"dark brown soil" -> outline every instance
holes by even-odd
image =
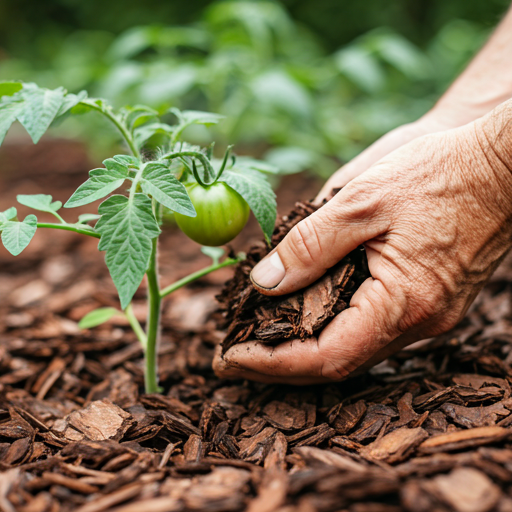
[[[80,332],[75,322],[94,307],[118,304],[95,240],[77,238],[71,233],[40,233],[25,254],[15,260],[0,249],[0,509],[4,512],[136,512],[141,511],[358,512],[503,512],[512,510],[512,396],[512,267],[510,262],[500,268],[460,325],[448,334],[403,351],[365,375],[340,384],[299,388],[217,380],[210,368],[214,348],[223,338],[210,316],[216,306],[213,298],[232,271],[216,273],[171,297],[165,304],[159,375],[165,391],[162,395],[143,395],[142,351],[127,325],[119,319],[92,331]],[[57,187],[57,199],[65,199],[90,164],[78,161],[76,173],[51,174],[53,163],[42,155],[36,168],[29,160],[6,180],[0,169],[0,210],[12,205],[13,192],[44,192]],[[161,261],[164,285],[208,262],[197,254],[196,246],[172,230],[163,236]],[[299,200],[313,196],[316,189],[307,190],[298,177],[287,183]],[[135,300],[135,312],[142,318],[144,311],[143,288]],[[294,203],[285,188],[279,200],[284,212]],[[247,248],[258,233],[255,229],[237,248]],[[59,154],[70,149],[60,145]],[[58,186],[60,175],[67,183]]]
[[[350,253],[315,283],[296,293],[278,297],[272,297],[261,294],[251,285],[250,272],[259,261],[283,240],[286,235],[294,226],[317,210],[312,202],[297,202],[294,209],[279,221],[273,234],[270,248],[263,242],[252,247],[247,254],[247,259],[237,266],[233,279],[229,280],[218,298],[223,315],[219,328],[228,331],[222,345],[223,353],[235,344],[243,342],[250,338],[269,344],[276,344],[288,339],[306,339],[318,334],[334,316],[348,307],[351,297],[360,285],[369,275],[365,253],[362,247]]]

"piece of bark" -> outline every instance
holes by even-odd
[[[495,507],[501,495],[499,487],[492,482],[484,473],[473,468],[456,468],[450,474],[436,476],[432,481],[432,490],[439,499],[443,501],[451,507],[457,512],[489,512]]]
[[[72,440],[85,439],[93,441],[98,441],[110,439],[115,440],[120,440],[130,427],[132,423],[131,415],[107,399],[93,402],[82,410],[71,413],[66,419],[66,426],[63,432],[64,437]],[[81,437],[74,434],[81,434]]]
[[[507,401],[500,402],[484,407],[466,407],[449,403],[443,405],[440,409],[458,425],[467,428],[472,428],[495,425],[500,420],[509,416],[512,412],[504,405],[512,406],[512,401],[508,398]]]
[[[331,409],[328,414],[329,422],[338,434],[347,434],[354,428],[363,416],[367,408],[366,404],[362,399],[354,404],[346,405],[340,404]]]
[[[263,418],[274,427],[283,430],[297,430],[303,428],[306,422],[306,415],[305,411],[291,406],[284,402],[276,401],[272,401],[263,408]]]
[[[423,442],[418,448],[418,451],[422,453],[434,453],[444,451],[449,451],[484,445],[500,441],[507,438],[511,435],[511,430],[496,426],[488,426],[453,432],[431,437]]]
[[[402,427],[395,430],[370,444],[362,449],[360,453],[365,457],[376,460],[381,460],[391,464],[401,461],[409,457],[412,451],[417,447],[428,437],[428,433],[420,427],[413,428]]]

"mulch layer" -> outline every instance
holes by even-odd
[[[94,240],[77,238],[69,233],[53,233],[49,238],[37,233],[32,246],[17,260],[0,251],[0,509],[4,512],[150,512],[198,511],[301,512],[410,512],[512,512],[512,266],[509,261],[499,269],[459,326],[450,333],[401,352],[363,376],[338,384],[304,387],[272,386],[240,381],[220,381],[209,368],[215,348],[224,337],[212,317],[222,285],[233,273],[229,268],[175,294],[165,304],[159,362],[163,395],[143,395],[142,351],[125,322],[118,318],[101,327],[85,332],[78,329],[76,321],[93,308],[118,304]],[[198,248],[171,230],[162,239],[162,270],[164,285],[208,262],[195,256]],[[19,175],[19,184],[28,193],[44,192],[44,184]],[[11,177],[12,186],[0,188],[0,207],[7,207],[17,186]],[[143,288],[135,300],[135,313],[142,318],[144,311]]]

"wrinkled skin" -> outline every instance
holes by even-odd
[[[214,362],[215,371],[222,378],[243,378],[272,383],[308,384],[342,380],[375,364],[408,344],[443,333],[456,325],[512,245],[512,100],[503,104],[485,117],[455,129],[438,131],[442,127],[424,126],[410,125],[390,134],[360,156],[360,165],[355,160],[331,178],[320,194],[325,194],[334,186],[346,185],[331,201],[296,226],[271,254],[277,253],[284,269],[270,265],[268,256],[253,271],[252,280],[260,292],[270,295],[287,294],[308,285],[360,244],[365,244],[372,278],[368,279],[353,296],[349,308],[334,318],[318,337],[304,342],[296,340],[271,347],[252,341],[232,347],[222,358],[219,353]]]

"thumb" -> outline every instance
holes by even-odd
[[[376,214],[382,198],[376,200],[375,195],[364,189],[365,183],[358,187],[354,181],[317,211],[293,227],[283,240],[273,251],[254,267],[251,273],[251,280],[258,290],[267,295],[281,295],[296,291],[314,282],[351,251],[360,245],[386,231],[387,226]]]

